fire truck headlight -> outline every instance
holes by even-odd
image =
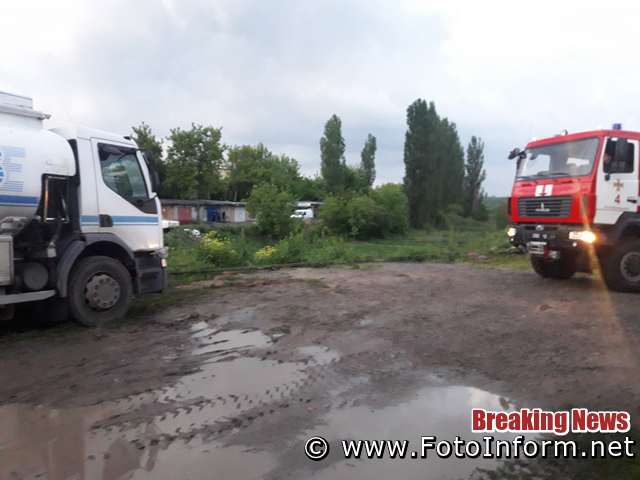
[[[507,230],[507,236],[511,238],[515,237],[517,231],[515,227],[509,227]]]
[[[597,238],[596,234],[590,231],[587,230],[583,231],[573,231],[569,233],[569,239],[574,240],[578,240],[587,243],[591,244],[595,242]]]

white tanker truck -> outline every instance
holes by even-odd
[[[42,122],[50,116],[34,110],[31,98],[0,92],[0,317],[13,316],[15,304],[38,301],[40,315],[70,315],[80,323],[93,326],[125,316],[133,296],[162,291],[166,284],[166,251],[163,247],[160,201],[155,193],[157,174],[151,170],[143,154],[130,137],[77,126],[45,130]]]

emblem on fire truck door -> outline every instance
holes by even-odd
[[[615,179],[617,180],[611,185],[616,189],[617,194],[614,199],[615,203],[621,204],[620,194],[620,190],[624,187],[624,183],[619,179]]]
[[[543,196],[551,196],[553,192],[553,184],[548,184],[546,185],[537,185],[535,189],[535,195],[536,197]]]
[[[620,179],[616,179],[616,180],[613,184],[613,186],[616,190],[618,192],[623,188],[624,184]]]

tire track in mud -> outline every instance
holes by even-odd
[[[318,409],[317,403],[330,390],[335,389],[343,382],[333,374],[340,360],[339,354],[323,347],[311,346],[298,348],[295,361],[285,361],[278,358],[277,342],[281,335],[272,340],[256,329],[230,330],[209,327],[207,322],[200,321],[192,325],[193,354],[204,359],[197,371],[183,377],[177,382],[156,391],[127,397],[114,402],[116,413],[93,423],[90,429],[90,435],[118,435],[140,450],[155,446],[167,447],[177,441],[189,443],[197,436],[203,442],[215,441],[227,434],[251,427],[255,422],[295,409],[305,412]],[[324,408],[331,408],[325,403]]]

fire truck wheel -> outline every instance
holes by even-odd
[[[602,274],[605,282],[611,290],[626,292],[640,292],[640,240],[633,239],[623,243],[617,248],[602,259]]]
[[[94,256],[82,259],[73,269],[70,277],[69,288],[69,306],[72,317],[81,324],[91,327],[101,325],[120,319],[126,314],[133,295],[132,281],[129,273],[122,263],[112,258],[104,256]]]
[[[530,256],[531,263],[534,270],[537,274],[544,278],[559,279],[563,280],[571,278],[576,272],[577,268],[575,258],[567,255],[557,260],[548,260],[535,256]]]

